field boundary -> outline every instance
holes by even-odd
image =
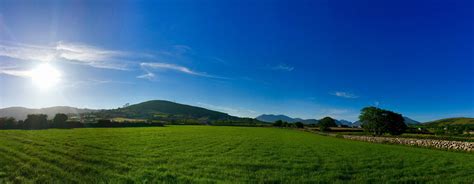
[[[414,146],[423,147],[427,147],[440,149],[457,150],[470,152],[474,152],[474,142],[450,141],[445,140],[423,139],[406,138],[390,137],[382,137],[364,136],[342,135],[343,138],[353,140],[363,141],[368,142],[381,143],[400,144]]]
[[[474,142],[452,141],[445,140],[425,139],[408,138],[392,137],[377,137],[373,136],[353,135],[342,135],[338,134],[328,133],[313,131],[306,129],[304,131],[310,132],[325,136],[329,136],[346,139],[360,141],[376,143],[391,144],[409,145],[410,146],[423,147],[440,149],[445,150],[452,150],[468,152],[474,152]]]

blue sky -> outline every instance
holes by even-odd
[[[162,99],[219,110],[233,115],[254,117],[264,113],[282,114],[304,118],[320,118],[327,115],[340,119],[356,120],[361,108],[372,105],[396,111],[419,121],[426,121],[446,117],[474,115],[474,19],[472,1],[239,1],[47,1],[33,2],[0,1],[0,107],[18,106],[39,107],[62,105],[93,108],[115,108],[127,103],[131,104],[154,99]],[[40,72],[58,74],[44,78],[34,73],[46,63],[49,68]]]

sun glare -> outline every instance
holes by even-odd
[[[31,76],[33,84],[39,88],[45,90],[47,90],[56,85],[60,82],[61,74],[58,70],[49,64],[45,63],[38,66],[31,71]]]

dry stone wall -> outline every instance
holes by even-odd
[[[362,141],[378,143],[383,143],[402,144],[416,146],[425,147],[429,147],[441,149],[459,150],[463,151],[474,152],[474,142],[451,141],[443,140],[424,139],[402,138],[379,137],[364,136],[343,135],[343,138],[348,139]]]

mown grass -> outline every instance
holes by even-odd
[[[18,130],[0,130],[0,183],[7,182],[101,183],[105,182],[120,183],[138,182],[144,183],[170,182],[235,183],[303,183],[369,183],[393,182],[444,183],[474,183],[474,154],[442,151],[402,146],[365,143],[317,135],[288,129],[236,127],[192,126],[170,126],[166,127],[140,128],[91,128],[60,130],[53,129],[32,131]]]

